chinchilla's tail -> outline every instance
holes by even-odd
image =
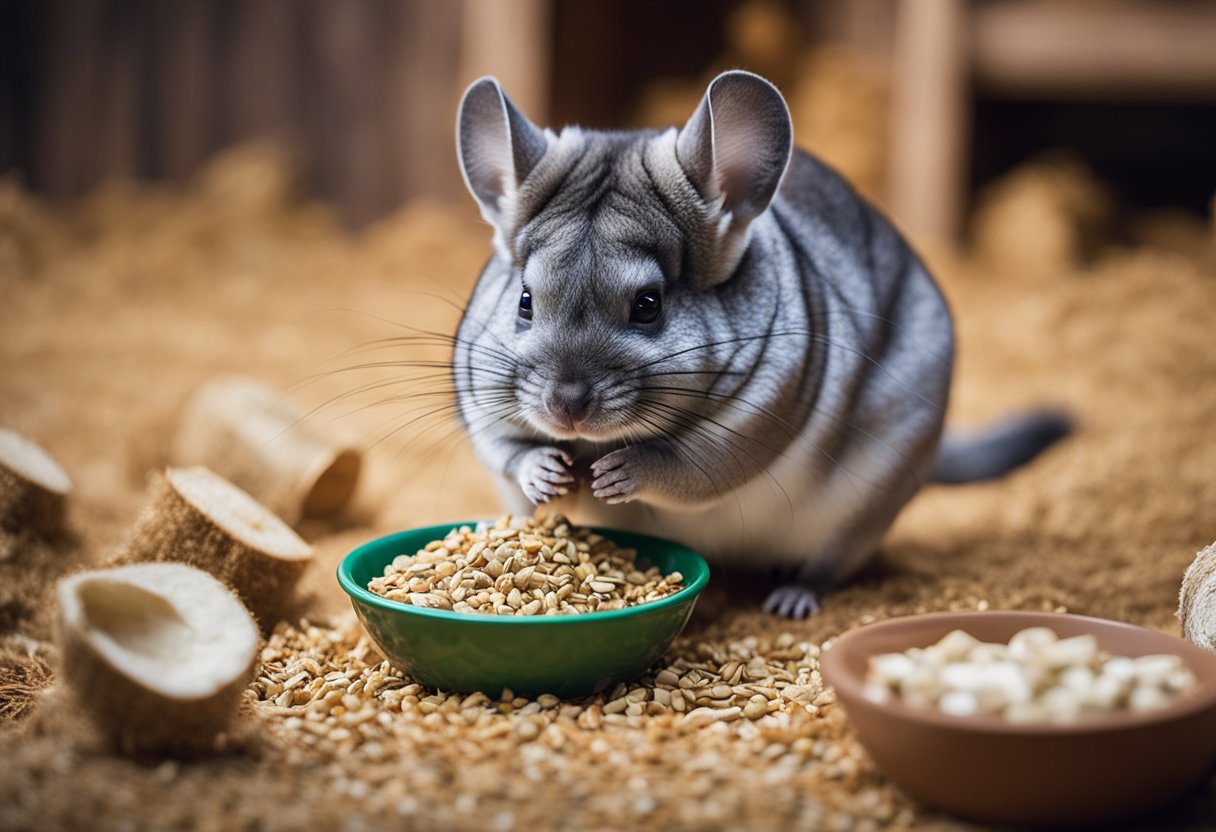
[[[959,484],[992,479],[1028,462],[1049,446],[1070,434],[1074,427],[1071,418],[1059,411],[1042,410],[1021,414],[978,431],[964,433],[951,431],[944,436],[938,450],[933,471],[933,481],[946,484]]]

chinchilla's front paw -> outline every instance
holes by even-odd
[[[638,498],[645,487],[646,455],[640,446],[630,446],[613,451],[592,463],[592,474],[594,478],[591,484],[593,495],[609,504],[616,504],[628,502]]]
[[[569,470],[569,466],[573,465],[573,459],[565,452],[555,447],[537,447],[526,452],[519,459],[516,478],[526,497],[534,504],[547,503],[551,498],[567,494],[574,479]]]

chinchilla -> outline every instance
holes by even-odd
[[[1065,417],[1048,411],[1029,415],[986,432],[940,443],[954,350],[950,312],[931,276],[893,226],[826,165],[792,146],[791,118],[779,90],[758,75],[734,70],[717,76],[683,128],[618,132],[538,129],[515,107],[493,77],[476,80],[462,97],[457,124],[457,149],[464,180],[493,230],[493,253],[481,274],[456,334],[452,372],[460,413],[479,459],[498,476],[509,510],[524,513],[547,501],[576,522],[636,530],[680,541],[714,559],[762,567],[783,576],[764,609],[797,618],[815,611],[823,594],[870,561],[899,510],[931,478],[957,482],[992,477],[1029,459],[1069,429]]]

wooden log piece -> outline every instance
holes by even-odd
[[[204,467],[180,469],[168,469],[155,485],[151,501],[137,520],[117,558],[119,562],[180,562],[203,570],[230,584],[268,632],[290,607],[296,585],[312,559],[313,551],[291,528],[245,492]]]
[[[198,389],[184,408],[172,441],[169,463],[176,466],[205,466],[243,489],[292,526],[305,516],[322,517],[337,513],[348,504],[357,484],[362,460],[350,439],[333,427],[304,425],[307,410],[259,381],[235,374],[216,377]]]
[[[66,501],[71,489],[71,482],[65,471],[45,450],[15,431],[0,427],[0,530],[14,535],[30,532],[46,537],[57,536],[63,529]]]
[[[1216,542],[1199,552],[1185,573],[1181,586],[1178,612],[1183,638],[1203,648],[1216,652]]]

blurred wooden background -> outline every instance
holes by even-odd
[[[220,147],[255,136],[271,135],[297,142],[314,189],[336,202],[347,220],[356,225],[394,208],[404,194],[448,190],[452,165],[437,164],[432,151],[450,139],[454,78],[461,68],[461,2],[394,2],[390,0],[49,0],[40,3],[6,4],[3,52],[8,53],[4,99],[3,162],[21,169],[34,189],[56,196],[78,194],[108,176],[183,180]]]
[[[0,172],[16,169],[29,187],[54,197],[78,195],[108,177],[184,180],[220,148],[254,136],[276,136],[297,149],[310,190],[333,203],[350,226],[360,227],[418,195],[454,196],[461,190],[451,137],[456,105],[464,85],[482,73],[496,74],[523,109],[539,123],[627,126],[646,84],[664,77],[698,77],[725,54],[727,23],[746,0],[104,0],[3,0],[0,4]],[[888,77],[891,93],[888,208],[913,236],[954,238],[975,187],[1043,147],[1074,145],[1134,200],[1204,207],[1216,176],[1216,6],[1214,0],[749,0],[781,9],[802,45],[843,44]]]
[[[16,168],[33,189],[54,196],[78,195],[109,176],[183,180],[221,147],[255,136],[273,136],[290,142],[299,152],[312,190],[335,203],[347,223],[357,227],[396,208],[405,198],[422,194],[453,195],[461,188],[453,147],[455,110],[463,87],[481,74],[497,74],[515,101],[540,123],[550,122],[552,100],[561,119],[603,126],[618,124],[633,102],[627,92],[658,74],[697,71],[721,48],[722,19],[733,0],[678,0],[657,4],[620,0],[177,0],[38,0],[0,4],[0,171]],[[550,60],[555,54],[567,71],[553,75]]]

